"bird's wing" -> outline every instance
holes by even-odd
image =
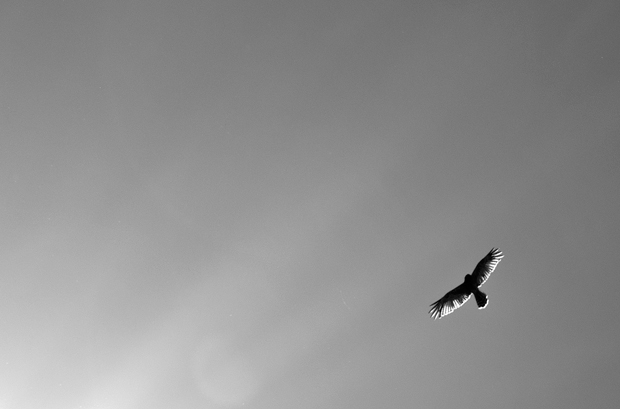
[[[431,305],[431,309],[428,311],[433,319],[437,319],[449,314],[462,305],[470,298],[471,294],[467,292],[465,282],[444,295],[443,297]]]
[[[504,256],[502,252],[497,248],[493,248],[483,259],[479,261],[472,274],[478,287],[484,284],[490,275],[495,269],[497,265],[501,260]]]

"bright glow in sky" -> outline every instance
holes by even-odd
[[[611,408],[620,402],[619,252],[620,110],[620,4],[616,1],[231,1],[38,1],[8,0],[0,8],[0,158],[2,194],[0,218],[0,409],[339,408]],[[442,320],[432,321],[427,307],[458,283],[493,246],[506,255],[483,288],[491,302],[479,312],[472,300]]]

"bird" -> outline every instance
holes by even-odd
[[[504,256],[502,252],[497,248],[492,248],[490,252],[482,259],[478,263],[472,273],[465,276],[464,282],[444,295],[443,297],[430,305],[429,313],[433,319],[439,319],[451,313],[455,310],[463,305],[473,294],[479,309],[484,309],[488,303],[488,296],[478,288],[485,283],[498,264]]]

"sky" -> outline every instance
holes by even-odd
[[[0,5],[0,333],[0,409],[203,409],[550,408],[611,408],[620,402],[619,207],[620,155],[620,3],[613,1],[392,1],[200,0],[62,1],[8,0]],[[483,311],[471,301],[440,321],[429,318],[429,305],[458,284],[492,247],[500,247],[505,257],[483,287],[491,302]]]

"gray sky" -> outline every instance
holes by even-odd
[[[620,401],[619,241],[620,121],[620,3],[613,1],[552,2],[476,1],[13,1],[0,5],[0,157],[2,197],[0,219],[0,409],[339,408],[611,408]],[[472,301],[442,320],[432,321],[427,306],[454,287],[494,245],[506,255],[484,288],[491,302],[480,312]]]

